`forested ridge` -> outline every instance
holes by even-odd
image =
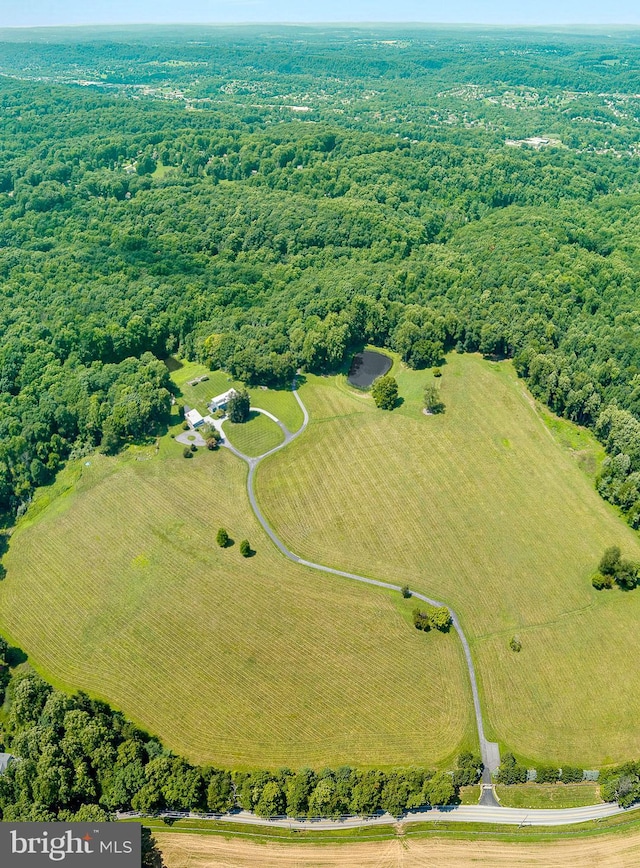
[[[452,36],[446,33],[296,33],[297,40],[230,31],[187,44],[180,35],[99,37],[92,33],[70,46],[68,36],[0,44],[0,251],[0,507],[8,518],[25,507],[35,486],[49,482],[66,458],[99,447],[108,452],[158,429],[169,410],[172,387],[162,359],[173,352],[223,368],[248,383],[287,384],[298,367],[317,372],[337,370],[366,342],[391,347],[412,367],[432,366],[450,349],[511,358],[535,395],[557,412],[594,429],[610,453],[597,485],[604,496],[621,506],[634,526],[640,525],[640,307],[637,39],[540,35]],[[546,136],[544,148],[504,140]]]

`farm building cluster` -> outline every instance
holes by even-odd
[[[184,409],[184,416],[185,420],[192,429],[197,429],[206,423],[213,421],[208,417],[203,417],[198,410],[185,406]],[[236,390],[232,388],[226,392],[213,398],[208,405],[210,412],[214,413],[220,410],[226,410],[229,399],[236,394]]]

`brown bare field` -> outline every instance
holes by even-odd
[[[548,868],[591,868],[595,866],[632,866],[640,863],[640,831],[624,836],[615,835],[566,841],[533,844],[484,841],[456,841],[433,838],[409,841],[401,839],[371,843],[340,845],[303,845],[259,844],[236,839],[184,834],[158,834],[156,838],[164,856],[167,868],[280,868],[396,868],[430,866],[441,868],[460,868],[464,866],[490,866],[494,868],[528,868],[532,866]]]

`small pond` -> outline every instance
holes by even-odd
[[[363,389],[369,388],[372,384],[374,380],[388,372],[392,366],[392,360],[387,356],[377,352],[367,350],[354,356],[348,376],[348,383],[358,388]]]

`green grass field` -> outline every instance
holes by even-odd
[[[57,685],[103,697],[191,760],[237,767],[286,766],[446,764],[463,744],[475,745],[470,694],[460,646],[455,635],[418,633],[410,624],[410,600],[296,566],[279,555],[254,518],[246,498],[246,465],[226,450],[199,450],[190,461],[182,459],[182,447],[166,435],[157,446],[135,447],[116,459],[95,455],[70,465],[51,488],[41,490],[15,532],[5,562],[8,577],[0,585],[0,632],[28,653],[30,662]],[[214,541],[219,526],[225,526],[236,544],[222,551]],[[241,558],[237,543],[246,536],[257,553],[252,559]]]
[[[496,786],[496,793],[502,805],[506,807],[523,808],[570,808],[594,805],[602,802],[599,785],[590,782],[575,784],[541,784],[529,783],[520,785]]]
[[[251,457],[256,457],[263,454],[281,444],[284,440],[284,436],[279,426],[270,418],[260,413],[252,411],[248,422],[235,424],[229,421],[224,422],[224,432],[231,444],[245,454]]]
[[[212,398],[227,391],[231,388],[241,388],[243,385],[222,371],[210,371],[206,366],[191,362],[183,362],[181,367],[171,373],[171,377],[182,393],[178,403],[186,404],[205,415],[209,412],[207,405]],[[276,390],[257,387],[248,389],[251,399],[251,405],[269,411],[284,423],[290,431],[296,432],[303,423],[303,414],[291,390]],[[189,386],[187,382],[203,375],[207,375],[209,379],[194,386]]]
[[[640,560],[639,538],[595,492],[590,474],[602,455],[593,438],[566,423],[546,424],[509,363],[492,363],[475,356],[450,355],[439,384],[447,412],[439,416],[424,417],[420,397],[430,374],[395,365],[403,404],[392,413],[376,410],[370,396],[348,388],[344,377],[320,378],[309,376],[301,392],[312,417],[308,430],[286,449],[266,460],[257,473],[256,490],[265,513],[289,547],[304,558],[414,587],[452,605],[460,616],[475,653],[488,733],[524,758],[596,766],[640,755],[640,676],[631,662],[640,652],[640,593],[595,592],[589,580],[606,545],[619,544],[627,556]],[[516,633],[524,646],[518,655],[509,650],[509,639]]]

